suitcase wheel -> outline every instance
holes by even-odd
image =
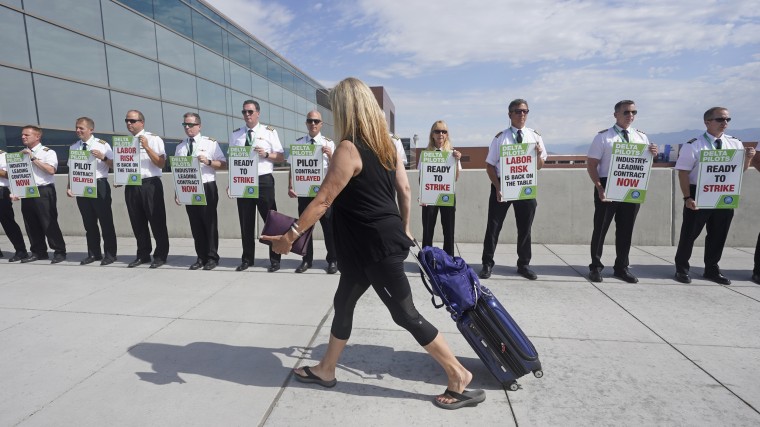
[[[541,378],[543,377],[543,373],[542,370],[537,370],[532,372],[536,378]]]
[[[520,389],[521,388],[519,384],[515,381],[513,381],[508,387],[509,390],[512,391],[516,391]]]

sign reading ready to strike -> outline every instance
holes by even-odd
[[[197,157],[187,156],[170,156],[170,161],[172,169],[176,195],[180,204],[185,205],[199,205],[203,206],[207,205],[199,162]]]
[[[30,158],[22,153],[7,153],[6,155],[8,178],[10,185],[10,190],[12,194],[21,198],[35,198],[39,197],[39,191],[34,178]]]
[[[97,164],[97,159],[91,154],[89,150],[69,150],[69,157],[72,166],[69,175],[69,186],[73,195],[78,197],[97,198],[96,170]]]
[[[455,200],[455,188],[457,165],[457,161],[452,151],[433,151],[426,150],[421,151],[420,164],[420,205],[454,206]]]
[[[612,201],[634,203],[643,203],[645,200],[652,163],[652,155],[647,144],[615,142],[612,147],[612,153],[605,191],[606,199]]]
[[[114,174],[114,184],[119,185],[141,185],[140,145],[139,139],[131,136],[112,136],[112,144],[114,156],[113,162]]]
[[[520,144],[506,144],[500,146],[500,165],[502,202],[513,200],[518,200],[535,199],[537,191],[537,179],[536,172],[537,168],[536,147],[536,143],[524,143]]]
[[[315,197],[321,185],[324,175],[324,164],[323,159],[322,146],[313,144],[294,144],[290,146],[290,152],[291,174],[293,182],[293,190],[299,196]]]
[[[229,165],[229,191],[230,197],[237,198],[258,198],[259,192],[258,162],[259,158],[252,146],[230,146],[228,151]]]
[[[738,207],[743,173],[745,151],[737,149],[727,149],[723,150],[700,150],[699,174],[697,183],[696,204],[697,208],[722,209],[734,209]]]

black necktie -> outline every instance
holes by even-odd
[[[249,146],[253,145],[252,144],[252,133],[253,133],[252,129],[248,129],[247,133],[246,144],[244,145]]]
[[[517,132],[517,136],[516,141],[519,145],[520,144],[523,142],[523,135],[521,130],[518,130]]]
[[[315,139],[313,138],[311,138],[310,142],[312,143],[310,144],[315,144]]]
[[[88,148],[87,144],[88,143],[84,142],[82,144],[82,150],[85,150],[85,152]]]
[[[193,150],[193,148],[194,138],[190,138],[188,142],[188,156],[192,156]]]
[[[722,149],[722,142],[720,138],[719,138],[715,140],[715,145],[718,150]]]
[[[622,131],[623,138],[625,142],[629,142],[629,135],[628,130],[624,129]]]

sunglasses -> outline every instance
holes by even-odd
[[[626,116],[631,115],[637,115],[638,111],[636,110],[630,110],[626,111],[622,111],[622,114]]]
[[[198,123],[182,123],[181,125],[184,127],[191,128],[200,124]]]
[[[433,130],[433,133],[438,134],[448,134],[448,132],[449,131],[440,129],[437,129]]]
[[[320,119],[306,119],[306,123],[309,124],[318,124],[322,122]]]
[[[138,119],[124,119],[125,123],[129,124],[133,124],[137,122],[138,122],[142,121]]]
[[[245,109],[241,111],[243,115],[251,115],[257,112],[256,110],[245,110]]]
[[[721,118],[713,118],[709,120],[714,121],[721,123],[727,123],[731,121],[731,118],[725,118],[719,117]]]
[[[517,114],[526,114],[526,116],[529,112],[529,109],[516,109],[512,110],[512,113]]]

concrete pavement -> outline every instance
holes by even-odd
[[[487,400],[475,408],[447,412],[432,405],[432,397],[445,389],[445,375],[408,334],[395,325],[375,294],[370,291],[357,306],[353,335],[337,372],[338,386],[328,390],[295,382],[289,373],[293,367],[310,364],[324,353],[332,317],[332,298],[339,276],[325,274],[324,245],[316,241],[315,268],[301,275],[292,272],[301,260],[294,255],[284,256],[280,272],[266,273],[266,246],[258,245],[256,265],[245,272],[235,272],[240,250],[238,239],[221,241],[222,265],[212,272],[186,270],[194,260],[192,240],[173,238],[168,265],[156,270],[124,267],[134,258],[134,239],[119,238],[119,260],[111,266],[78,265],[86,255],[83,237],[67,237],[68,261],[56,266],[43,261],[23,265],[7,263],[9,243],[0,235],[6,258],[0,261],[0,426],[112,426],[263,425],[267,426],[562,425],[760,425],[760,287],[749,281],[754,248],[726,248],[721,266],[734,285],[724,287],[701,279],[702,247],[695,247],[691,285],[683,285],[672,280],[674,246],[636,246],[631,253],[632,270],[641,280],[633,286],[613,278],[609,267],[601,284],[587,281],[588,246],[535,244],[532,266],[540,278],[533,282],[516,275],[514,245],[499,244],[493,278],[482,282],[496,294],[536,345],[543,363],[544,378],[523,377],[521,390],[505,394],[466,343],[444,310],[434,310],[411,257],[406,265],[419,310],[442,331],[462,363],[476,375],[471,387],[487,389]],[[458,244],[461,255],[478,271],[481,244]],[[606,247],[604,261],[611,266],[615,247]]]

